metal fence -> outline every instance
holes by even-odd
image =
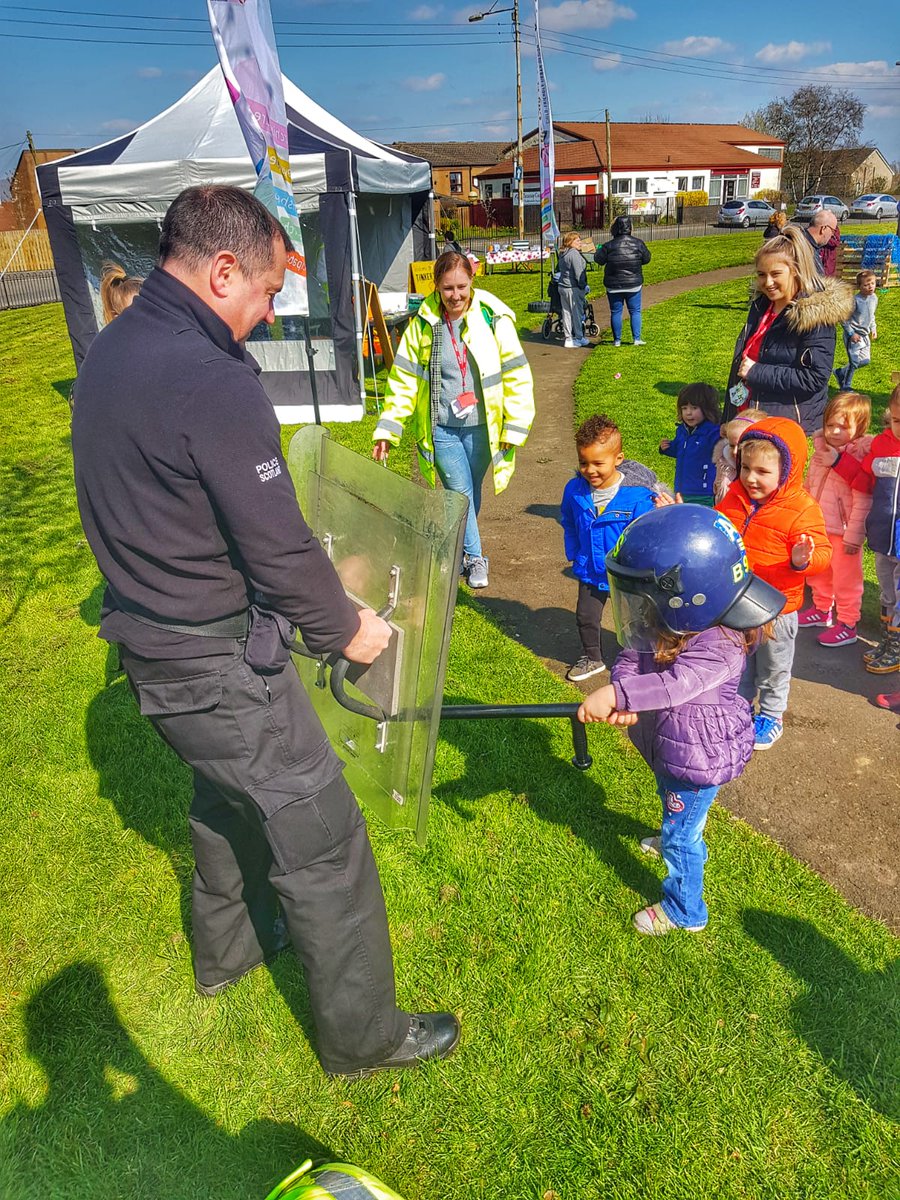
[[[52,269],[39,271],[8,271],[0,280],[0,311],[10,309],[26,307],[61,301],[56,275]]]

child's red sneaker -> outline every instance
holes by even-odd
[[[900,691],[892,693],[878,694],[875,698],[875,704],[886,709],[896,711],[900,711]]]
[[[820,645],[831,648],[857,643],[857,627],[848,625],[841,622],[837,622],[818,636],[817,640]]]
[[[825,611],[818,608],[813,604],[802,610],[798,615],[798,625],[802,628],[823,626],[830,627],[832,623],[832,610]]]

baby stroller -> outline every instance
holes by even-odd
[[[548,286],[549,312],[543,323],[541,332],[544,340],[549,340],[555,336],[562,337],[562,307],[558,283],[552,275]],[[595,320],[593,307],[589,299],[585,299],[584,316],[581,336],[586,338],[599,336],[600,329]]]

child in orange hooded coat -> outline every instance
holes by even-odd
[[[716,508],[729,518],[743,538],[751,571],[784,593],[787,603],[774,624],[774,638],[761,644],[754,655],[750,656],[739,689],[752,705],[758,693],[759,708],[755,720],[754,749],[768,749],[783,735],[782,717],[787,707],[798,619],[797,612],[802,603],[805,579],[827,568],[833,555],[820,506],[802,486],[808,451],[805,433],[796,422],[779,416],[758,421],[742,435],[735,450],[740,473]]]

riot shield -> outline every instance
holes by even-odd
[[[467,503],[465,496],[441,489],[424,489],[330,439],[323,427],[307,426],[294,435],[289,447],[288,465],[304,515],[330,557],[350,598],[359,605],[389,611],[393,633],[389,646],[370,668],[350,667],[296,654],[293,659],[333,746],[345,764],[347,781],[354,791],[388,826],[412,829],[420,843],[424,843],[452,617],[457,589]]]

